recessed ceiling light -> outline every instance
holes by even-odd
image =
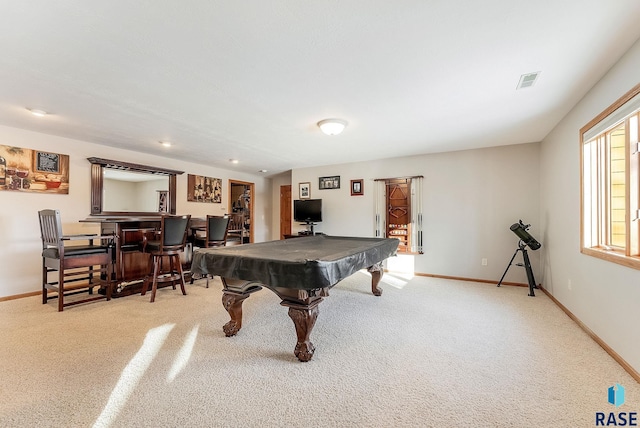
[[[268,171],[266,169],[262,169],[258,171],[261,173],[265,173]]]
[[[235,164],[239,163],[239,160],[235,159],[229,159],[229,162]]]
[[[165,147],[171,147],[172,143],[168,141],[159,141],[159,143]]]
[[[48,114],[46,111],[39,109],[35,109],[27,108],[33,115],[39,117],[43,117],[47,115]]]

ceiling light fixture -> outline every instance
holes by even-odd
[[[235,164],[239,163],[239,160],[235,159],[229,159],[229,162]]]
[[[47,115],[48,114],[45,110],[27,108],[33,115],[39,117],[43,117]]]
[[[341,133],[345,128],[347,124],[346,120],[332,118],[334,119],[328,119],[322,120],[317,123],[318,127],[327,135],[337,135]]]
[[[171,147],[172,143],[167,141],[159,141],[159,143],[165,147]]]

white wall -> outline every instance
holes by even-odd
[[[203,217],[207,214],[225,214],[228,210],[228,180],[233,179],[255,183],[255,230],[254,240],[258,242],[268,240],[271,235],[271,180],[260,176],[174,160],[167,157],[154,156],[53,136],[8,127],[0,126],[0,144],[66,154],[70,156],[70,189],[68,195],[48,194],[8,191],[0,191],[0,240],[4,243],[0,248],[0,297],[16,295],[41,290],[41,244],[37,210],[50,208],[61,210],[64,233],[92,233],[98,230],[96,224],[81,223],[78,221],[90,216],[90,164],[87,157],[98,157],[184,171],[185,173],[177,177],[177,213]],[[223,179],[223,200],[221,204],[187,202],[187,173],[214,177]]]
[[[314,230],[332,235],[374,236],[374,179],[424,175],[424,254],[414,256],[414,272],[421,273],[499,281],[517,247],[518,239],[508,228],[520,219],[533,225],[530,231],[535,237],[539,232],[539,144],[533,143],[484,149],[453,152],[293,170],[292,175],[293,194],[297,200],[298,182],[311,182],[311,198],[321,198],[323,202],[323,221]],[[318,177],[334,175],[341,176],[341,189],[318,190]],[[524,269],[512,266],[504,281],[527,283]],[[350,196],[350,183],[351,179],[364,179],[364,196]],[[529,251],[535,275],[539,273],[539,251]],[[481,264],[483,257],[489,261],[486,267]],[[294,231],[305,228],[294,223]],[[520,253],[516,261],[523,261]]]
[[[637,306],[640,301],[640,271],[581,254],[579,235],[580,198],[579,130],[596,116],[639,82],[638,73],[640,69],[640,40],[625,55],[589,92],[544,140],[541,146],[541,218],[545,244],[544,257],[544,283],[546,288],[564,305],[636,370],[640,372],[640,344],[636,330],[640,324],[640,311]],[[569,290],[569,279],[573,285]]]

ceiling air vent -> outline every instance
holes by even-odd
[[[541,72],[535,72],[533,73],[523,74],[520,78],[518,85],[517,84],[517,89],[521,89],[531,87],[534,85],[540,73]]]

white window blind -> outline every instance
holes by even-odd
[[[375,229],[374,234],[375,237],[386,237],[386,182],[383,180],[375,180],[375,220],[374,225]]]
[[[411,182],[411,231],[410,252],[423,254],[423,214],[422,207],[423,185],[423,177],[414,177]]]

